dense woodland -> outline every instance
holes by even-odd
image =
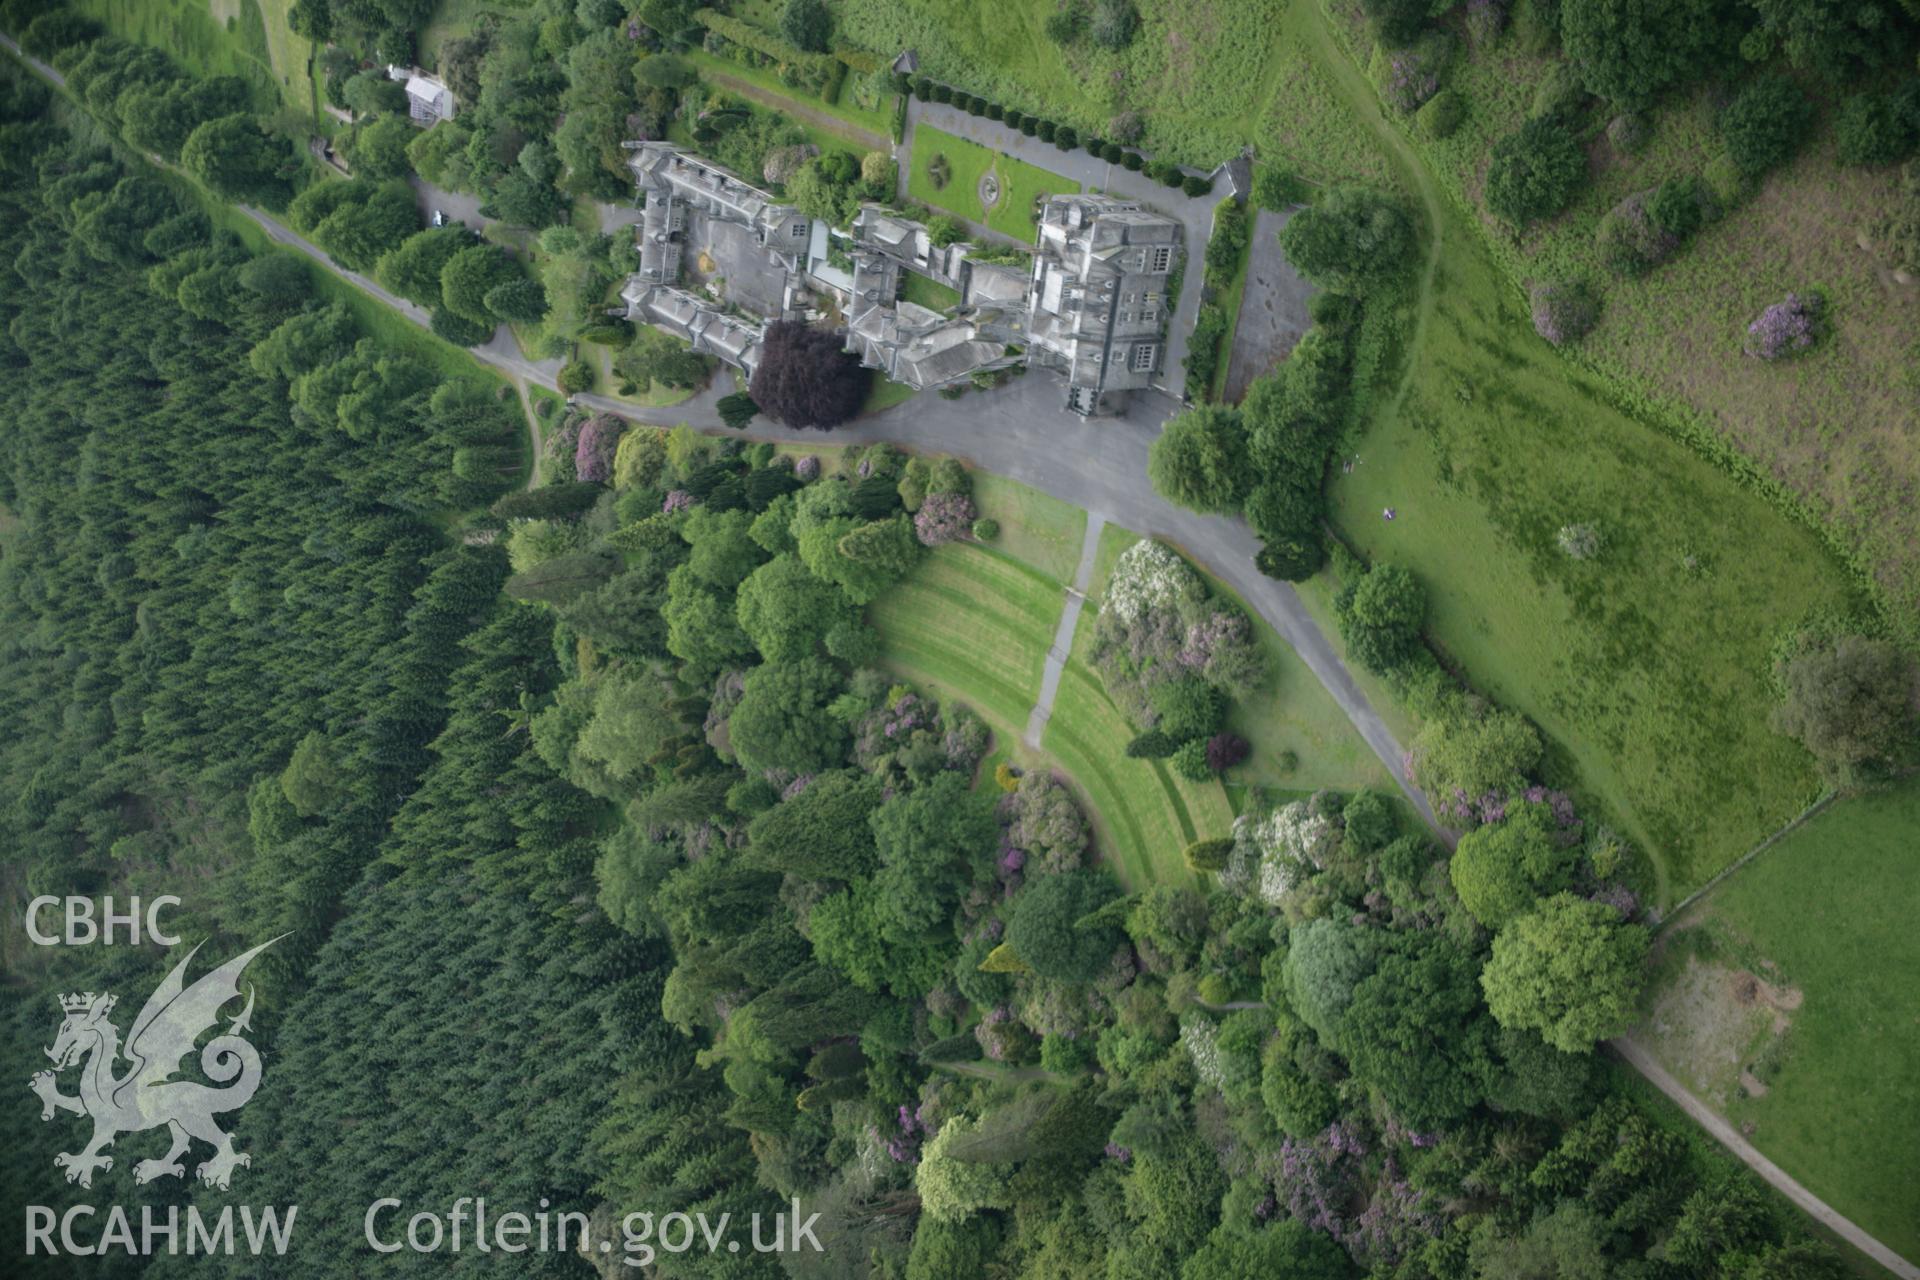
[[[974,524],[965,470],[875,447],[824,476],[818,459],[576,415],[551,436],[547,487],[514,495],[518,405],[366,337],[292,257],[249,254],[188,198],[16,75],[0,99],[0,306],[2,699],[13,731],[0,746],[0,820],[10,892],[182,892],[215,953],[290,930],[271,956],[260,1028],[274,1075],[238,1124],[248,1199],[303,1206],[297,1274],[361,1275],[358,1213],[380,1194],[440,1208],[462,1193],[599,1210],[770,1209],[794,1195],[821,1212],[826,1254],[787,1257],[794,1277],[1435,1277],[1821,1278],[1841,1270],[1749,1177],[1634,1101],[1592,1051],[1625,1022],[1647,944],[1616,845],[1527,778],[1530,729],[1482,706],[1420,748],[1425,778],[1471,830],[1451,860],[1386,795],[1256,801],[1231,834],[1188,850],[1193,883],[1123,888],[1067,788],[1041,770],[986,769],[992,734],[974,714],[884,672],[864,606]],[[1268,556],[1319,562],[1318,478],[1336,427],[1311,415],[1372,359],[1361,307],[1330,294],[1294,371],[1256,387],[1240,416],[1187,427],[1155,465],[1211,508],[1273,503]],[[1234,628],[1174,556],[1145,553],[1102,612],[1107,678],[1143,728],[1204,767],[1225,699],[1248,674],[1225,642],[1215,663],[1177,659],[1182,626]],[[22,964],[4,992],[9,1067],[23,1078],[52,1032],[55,991],[150,985],[158,956],[106,950]],[[1411,233],[1359,194],[1289,228],[1302,269],[1365,286]],[[1388,669],[1418,649],[1420,605],[1380,567],[1340,607],[1351,634]],[[7,1110],[6,1203],[60,1203],[48,1130],[26,1105]],[[773,1274],[768,1257],[666,1256],[661,1276]],[[420,277],[498,314],[488,273],[446,270]],[[316,227],[381,197],[292,197]],[[526,1256],[512,1273],[585,1271],[573,1258]],[[1213,445],[1261,469],[1209,477]],[[397,1260],[484,1269],[494,1258]]]

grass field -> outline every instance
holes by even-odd
[[[1035,227],[1034,200],[1044,195],[1081,191],[1080,183],[923,124],[916,126],[907,193],[913,198],[986,226],[1022,242],[1032,241]],[[991,171],[999,182],[999,198],[990,210],[981,202],[979,190],[983,177]],[[945,182],[936,186],[929,169],[936,156],[945,158],[950,172]]]
[[[872,414],[904,402],[917,393],[910,385],[897,382],[876,371],[871,381],[869,392],[860,409],[860,415]]]
[[[1102,819],[1121,877],[1133,888],[1150,882],[1195,883],[1182,858],[1186,845],[1197,839],[1229,834],[1236,808],[1219,782],[1193,784],[1172,774],[1164,761],[1128,759],[1121,749],[1137,732],[1106,691],[1090,660],[1095,615],[1116,558],[1140,536],[1111,524],[1102,531],[1085,607],[1042,745],[1071,771]],[[1287,681],[1282,667],[1260,697],[1235,711],[1249,739],[1262,732],[1269,745],[1299,724],[1255,723],[1272,719],[1277,708],[1266,700]],[[1302,755],[1303,769],[1331,776],[1339,772],[1340,746],[1330,739],[1325,757]],[[1278,782],[1251,763],[1235,773],[1236,782],[1292,787],[1300,783]],[[1262,626],[1258,631],[1270,649],[1286,650],[1278,637]],[[1355,785],[1351,777],[1341,777],[1342,785]]]
[[[917,272],[905,271],[901,298],[936,311],[944,311],[959,304],[961,299],[957,291]]]
[[[1004,736],[1018,739],[1039,690],[1042,665],[1064,600],[1057,584],[1011,558],[967,542],[936,548],[907,579],[870,605],[869,617],[883,637],[886,662],[904,670],[924,674],[956,690]]]
[[[1428,584],[1430,632],[1479,688],[1537,721],[1554,745],[1555,782],[1580,781],[1627,836],[1650,853],[1661,875],[1662,901],[1676,900],[1804,807],[1819,787],[1806,754],[1768,729],[1767,653],[1777,634],[1815,609],[1845,603],[1844,577],[1813,535],[1688,449],[1620,414],[1598,380],[1564,363],[1531,332],[1520,306],[1464,231],[1453,231],[1405,401],[1380,419],[1356,447],[1361,462],[1331,486],[1336,521],[1368,557],[1401,562]],[[1605,545],[1594,559],[1578,562],[1557,550],[1558,528],[1583,521],[1598,526]]]
[[[1920,1059],[1920,999],[1912,979],[1920,970],[1920,934],[1913,922],[1915,854],[1920,845],[1920,782],[1910,781],[1898,790],[1844,800],[1744,867],[1675,924],[1709,936],[1708,950],[1723,964],[1752,970],[1776,986],[1791,987],[1802,998],[1770,1061],[1759,1065],[1765,1096],[1735,1096],[1725,1112],[1761,1150],[1830,1204],[1909,1259],[1920,1257],[1920,1093],[1913,1085],[1913,1067]],[[1716,1071],[1738,1070],[1732,1065],[1668,1060],[1669,1069],[1712,1090]]]
[[[893,115],[887,110],[862,107],[852,99],[851,88],[843,89],[840,101],[831,103],[783,84],[776,73],[695,49],[684,55],[708,80],[777,108],[791,103],[801,111],[825,115],[830,121],[821,123],[794,118],[794,123],[814,124],[831,137],[834,145],[860,150],[871,144],[871,135],[885,141],[890,135]]]
[[[1719,85],[1664,103],[1651,115],[1652,135],[1638,155],[1623,155],[1600,138],[1589,148],[1591,180],[1566,212],[1517,236],[1480,210],[1488,149],[1531,114],[1534,89],[1560,61],[1556,55],[1528,52],[1513,32],[1488,49],[1466,49],[1455,61],[1446,83],[1466,106],[1464,122],[1448,139],[1432,143],[1411,129],[1407,136],[1454,201],[1473,212],[1479,230],[1511,281],[1575,276],[1595,282],[1606,298],[1601,323],[1581,351],[1611,378],[1640,385],[1703,416],[1708,428],[1817,510],[1870,562],[1910,636],[1920,639],[1920,470],[1920,414],[1915,414],[1914,341],[1920,330],[1920,286],[1898,286],[1855,241],[1855,234],[1892,202],[1895,174],[1837,164],[1830,134],[1831,101],[1817,107],[1813,138],[1794,163],[1774,173],[1667,264],[1636,280],[1606,270],[1593,240],[1601,216],[1625,197],[1675,177],[1697,176],[1723,149],[1716,125]],[[1827,295],[1832,336],[1804,358],[1769,367],[1743,354],[1747,322],[1788,293],[1817,287]],[[1355,50],[1370,46],[1356,0],[1326,0]],[[1606,119],[1597,112],[1586,124],[1596,130]]]
[[[1267,626],[1256,626],[1255,632],[1271,674],[1254,696],[1234,703],[1227,727],[1247,739],[1253,748],[1248,760],[1232,772],[1232,783],[1275,791],[1315,791],[1326,787],[1347,792],[1369,785],[1397,797],[1397,784],[1326,689],[1287,644]],[[1209,580],[1214,592],[1238,600],[1220,581]],[[1286,766],[1287,754],[1292,753],[1293,767]]]
[[[1140,30],[1127,49],[1111,53],[1085,40],[1066,50],[1045,36],[1043,25],[1055,0],[1002,0],[989,6],[964,0],[833,0],[841,31],[850,39],[890,59],[902,48],[913,48],[925,73],[1004,104],[1073,125],[1088,136],[1105,136],[1110,118],[1130,106],[1145,118],[1144,147],[1154,155],[1209,168],[1253,142],[1263,155],[1280,156],[1310,177],[1377,176],[1384,168],[1318,70],[1278,33],[1289,0],[1139,0]]]
[[[597,380],[594,390],[628,404],[647,407],[663,407],[684,402],[695,394],[700,388],[674,388],[654,381],[643,391],[630,395],[621,393],[622,379],[612,368],[614,350],[596,343],[581,343],[579,353],[595,366]],[[716,364],[712,377],[726,377],[726,367]]]
[[[1086,522],[1085,511],[1028,486],[989,473],[974,472],[974,501],[979,515],[999,521],[1002,533],[992,546],[1062,586],[1072,581],[1080,556]]]
[[[238,75],[256,88],[258,107],[266,110],[281,102],[306,115],[313,111],[313,85],[307,71],[311,45],[287,26],[287,0],[170,0],[76,0],[72,7],[128,39],[164,50],[195,76]]]
[[[488,13],[504,17],[524,15],[532,6],[531,0],[437,0],[427,24],[418,33],[418,52],[422,65],[432,67],[436,65],[438,51],[446,40],[471,32],[477,19]]]

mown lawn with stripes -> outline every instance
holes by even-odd
[[[1160,881],[1191,882],[1180,855],[1192,839],[1228,833],[1233,814],[1219,783],[1191,784],[1174,777],[1161,762],[1128,759],[1123,748],[1135,733],[1084,659],[1095,603],[1083,614],[1040,754],[1019,742],[1039,693],[1045,659],[1065,604],[1065,583],[996,549],[963,542],[937,549],[903,582],[870,605],[869,618],[881,633],[885,665],[947,700],[964,701],[996,731],[995,759],[1009,759],[1029,768],[1058,766],[1096,826],[1099,850],[1130,888]]]
[[[1117,873],[1130,890],[1156,883],[1199,884],[1182,857],[1193,840],[1229,835],[1234,815],[1224,787],[1217,780],[1194,784],[1176,776],[1164,760],[1133,759],[1124,755],[1124,746],[1138,733],[1108,693],[1089,660],[1098,595],[1092,595],[1081,620],[1042,744],[1074,777],[1097,815]]]
[[[950,688],[993,723],[996,731],[1018,737],[1037,696],[1045,657],[1065,601],[1061,587],[1030,568],[976,544],[960,543],[935,549],[911,575],[872,604],[868,618],[881,633],[885,661],[906,671],[921,673]]]

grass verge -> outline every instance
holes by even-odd
[[[1896,790],[1848,799],[1821,814],[1725,881],[1676,924],[1709,935],[1722,962],[1751,968],[1771,984],[1792,986],[1802,998],[1783,1037],[1755,1066],[1766,1091],[1759,1097],[1736,1092],[1724,1112],[1754,1144],[1814,1192],[1906,1258],[1920,1257],[1920,1146],[1908,1139],[1920,1131],[1920,1094],[1912,1085],[1913,1064],[1920,1061],[1920,1003],[1911,978],[1920,971],[1920,935],[1912,921],[1914,854],[1920,834],[1920,780],[1911,780]],[[1668,1062],[1677,1075],[1690,1064]]]

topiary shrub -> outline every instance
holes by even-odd
[[[1005,109],[1002,104],[996,102],[988,104],[986,111],[987,118],[997,121],[1003,120],[1005,115]]]
[[[1598,320],[1599,308],[1590,291],[1578,281],[1541,281],[1533,284],[1529,291],[1533,323],[1537,333],[1555,347],[1577,342],[1590,331]]]
[[[1039,877],[1014,898],[1012,917],[1006,929],[1007,942],[1037,974],[1063,982],[1086,983],[1101,975],[1125,938],[1118,928],[1103,924],[1084,927],[1081,920],[1120,895],[1119,888],[1106,871],[1082,869]]]
[[[919,1056],[922,1061],[930,1063],[948,1061],[976,1061],[982,1056],[981,1044],[970,1030],[934,1041],[920,1051]]]
[[[1019,127],[1022,134],[1028,137],[1033,137],[1037,135],[1039,122],[1035,116],[1024,116]]]
[[[1185,863],[1190,870],[1197,872],[1218,872],[1226,867],[1236,843],[1230,836],[1196,841],[1188,845],[1183,854]]]
[[[1057,126],[1050,120],[1041,120],[1037,127],[1037,135],[1041,140],[1049,142],[1054,141],[1057,133]]]
[[[1628,275],[1644,274],[1667,259],[1679,246],[1679,240],[1653,222],[1648,206],[1654,191],[1644,190],[1628,196],[1602,217],[1596,231],[1596,244],[1602,260],[1613,270]]]
[[[1683,245],[1708,218],[1707,192],[1698,180],[1689,175],[1665,180],[1650,196],[1647,207],[1648,216],[1659,229]]]
[[[1789,294],[1785,299],[1766,308],[1747,328],[1744,350],[1750,357],[1771,361],[1796,355],[1811,349],[1818,339],[1825,301],[1820,294],[1811,292],[1806,294]]]
[[[997,520],[987,517],[982,517],[975,520],[972,526],[972,535],[977,541],[988,542],[996,540],[1000,533],[1000,526]]]
[[[1057,1074],[1071,1074],[1081,1071],[1093,1062],[1095,1041],[1091,1035],[1082,1035],[1076,1038],[1056,1033],[1049,1033],[1042,1038],[1040,1060],[1043,1070]]]
[[[1116,143],[1108,142],[1103,144],[1100,154],[1102,159],[1110,163],[1120,163],[1125,153],[1124,149]]]
[[[1383,97],[1391,107],[1403,115],[1415,112],[1440,90],[1440,82],[1437,62],[1416,47],[1384,52],[1384,59],[1376,63],[1374,75]]]
[[[726,427],[737,430],[745,427],[758,413],[759,407],[748,393],[736,391],[721,398],[715,405]]]
[[[850,1041],[840,1041],[826,1046],[814,1053],[806,1067],[806,1074],[815,1080],[824,1081],[846,1078],[864,1070],[867,1060],[859,1045]]]
[[[1190,198],[1201,198],[1210,194],[1213,188],[1213,179],[1211,175],[1196,175],[1187,176],[1180,185],[1184,194]]]
[[[1124,752],[1129,758],[1164,758],[1172,754],[1178,743],[1165,732],[1156,729],[1147,731],[1137,736],[1126,745]]]
[[[1137,172],[1143,169],[1146,160],[1139,152],[1128,151],[1123,153],[1122,164],[1127,170]]]
[[[1071,125],[1061,125],[1056,128],[1053,140],[1056,146],[1063,150],[1074,150],[1079,144],[1079,138],[1076,130]]]
[[[846,1101],[862,1096],[866,1090],[864,1075],[840,1078],[808,1087],[797,1094],[796,1105],[802,1111],[824,1110],[835,1102]]]

